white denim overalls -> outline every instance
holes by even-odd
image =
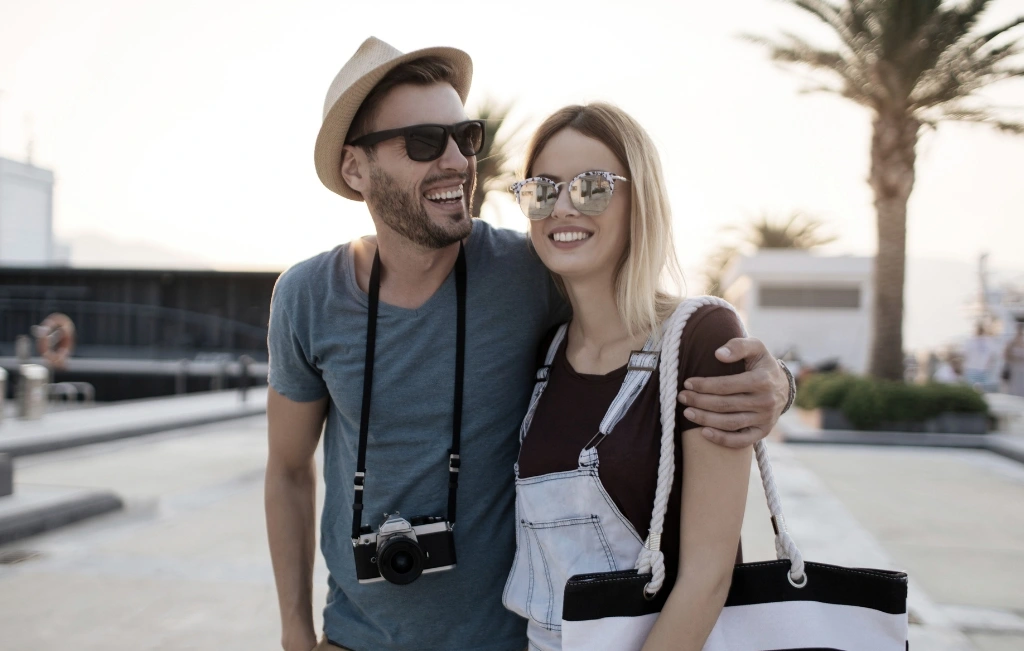
[[[528,619],[529,651],[558,651],[561,647],[562,604],[565,585],[571,575],[633,569],[644,542],[631,524],[621,513],[603,487],[598,474],[599,461],[597,447],[614,429],[658,367],[658,353],[649,339],[642,351],[632,353],[623,384],[600,424],[599,431],[580,453],[577,469],[527,478],[519,478],[519,465],[515,465],[516,483],[517,550],[514,563],[503,594],[503,603],[508,609]],[[547,384],[549,369],[566,334],[567,324],[559,329],[548,350],[544,366],[539,370],[529,409],[521,428],[520,442],[527,434],[539,401]]]

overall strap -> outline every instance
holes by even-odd
[[[599,464],[597,446],[609,436],[639,395],[658,367],[659,356],[658,341],[652,333],[641,351],[633,351],[630,356],[626,375],[616,396],[609,406],[599,426],[598,432],[585,444],[578,457],[579,468],[597,468]]]
[[[585,447],[585,449],[595,448],[609,435],[624,416],[648,382],[654,372],[658,370],[658,365],[660,352],[656,348],[656,340],[653,334],[646,342],[641,351],[633,351],[630,356],[626,374],[619,391],[607,410],[599,426],[599,430]]]
[[[536,383],[531,398],[528,411],[521,426],[520,435],[520,444],[524,440],[531,424],[540,398],[546,388],[551,366],[559,348],[566,335],[568,322],[559,327],[547,351],[544,364],[536,372]]]

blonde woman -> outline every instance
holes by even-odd
[[[517,556],[502,598],[506,607],[527,619],[530,650],[553,651],[561,648],[561,608],[565,583],[571,575],[631,569],[649,529],[657,479],[660,437],[658,374],[649,372],[653,356],[641,354],[655,342],[661,325],[681,300],[662,289],[661,278],[678,274],[672,243],[671,215],[658,154],[649,136],[635,120],[613,105],[598,103],[561,109],[543,123],[528,146],[523,179],[513,186],[517,200],[529,220],[531,243],[572,306],[572,321],[550,335],[542,347],[539,389],[522,429],[522,444],[517,466]],[[729,449],[705,439],[680,405],[677,416],[676,469],[661,546],[665,553],[668,599],[643,649],[701,650],[724,605],[737,557],[752,449]],[[679,386],[688,378],[720,376],[743,372],[743,365],[719,363],[714,352],[732,338],[744,336],[734,311],[718,305],[698,308],[682,331]]]

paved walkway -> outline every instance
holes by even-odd
[[[266,443],[265,418],[258,417],[16,459],[17,486],[110,487],[126,501],[124,510],[2,548],[32,551],[40,555],[16,565],[0,565],[0,627],[3,649],[73,649],[83,651],[189,650],[193,649],[263,651],[279,649],[278,611],[266,540],[262,498]],[[318,564],[316,583],[318,605],[325,600],[326,572]]]
[[[81,650],[278,649],[279,630],[277,607],[264,530],[262,480],[266,449],[265,419],[257,417],[15,459],[17,487],[110,488],[125,500],[125,510],[0,548],[0,555],[19,550],[39,555],[14,565],[0,565],[0,628],[4,633],[3,649],[72,648]],[[776,473],[791,532],[809,560],[857,566],[904,568],[911,574],[912,649],[931,651],[1004,651],[1024,649],[1024,592],[1024,482],[1024,466],[983,451],[771,445]],[[774,557],[771,528],[758,479],[752,477],[744,530],[744,553],[748,562]],[[315,603],[324,603],[326,572],[318,558]]]
[[[1024,466],[986,451],[832,446],[788,446],[788,450],[816,479],[821,488],[833,496],[837,507],[850,516],[888,557],[891,563],[908,571],[919,598],[919,614],[933,629],[960,628],[978,651],[1024,650]],[[797,540],[808,540],[813,526],[818,525],[818,538],[837,533],[825,522],[809,523],[805,531],[797,531],[798,523],[792,522]],[[841,555],[844,563],[857,562],[858,546],[837,545],[822,553]],[[921,645],[919,649],[972,648],[964,645],[952,646],[953,638],[946,634],[947,646]]]
[[[245,402],[241,401],[241,393],[236,390],[202,393],[105,404],[49,413],[37,420],[4,419],[0,424],[0,452],[16,456],[52,451],[87,444],[153,433],[175,428],[188,427],[264,413],[266,409],[266,386],[248,390]]]

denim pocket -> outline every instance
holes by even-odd
[[[595,514],[544,522],[521,521],[520,543],[527,546],[527,557],[530,562],[529,589],[524,610],[527,617],[546,629],[556,631],[561,629],[563,596],[566,583],[571,576],[579,574],[614,571],[617,567],[599,517]],[[520,553],[519,564],[524,561]]]

